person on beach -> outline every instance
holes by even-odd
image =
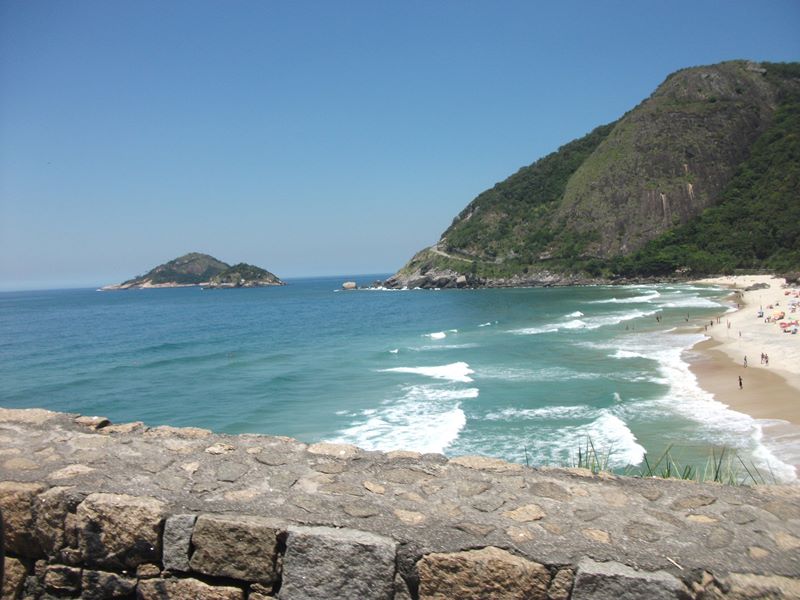
[[[739,388],[740,390],[743,389],[743,381],[741,376],[739,376],[738,379],[739,384]]]
[[[747,368],[747,358],[748,357],[744,356],[743,364],[744,368]]]

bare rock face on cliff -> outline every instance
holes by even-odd
[[[715,265],[711,262],[703,263],[701,253],[714,253],[714,246],[731,227],[718,225],[719,215],[705,231],[684,233],[679,228],[692,226],[708,210],[728,202],[791,208],[800,183],[796,167],[797,134],[800,124],[800,64],[762,64],[736,61],[687,69],[671,74],[649,97],[618,120],[569,143],[477,196],[457,217],[435,245],[418,253],[387,284],[396,287],[426,281],[422,287],[442,287],[442,277],[452,284],[462,275],[478,286],[513,281],[535,285],[570,284],[577,278],[608,277],[623,259],[658,241],[670,249],[683,243],[685,257],[669,256],[663,260],[683,261],[697,270]],[[753,242],[753,265],[770,266],[769,259],[778,253],[794,252],[784,263],[800,262],[800,250],[791,236],[768,231],[769,249],[759,240]],[[640,272],[663,276],[663,265],[648,265]],[[752,251],[745,243],[729,250],[734,256]],[[664,238],[679,232],[675,239]],[[773,186],[767,194],[764,185]]]

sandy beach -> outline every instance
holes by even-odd
[[[729,287],[733,291],[729,300],[733,311],[720,315],[718,322],[703,324],[700,330],[710,338],[694,347],[696,354],[691,361],[691,367],[701,386],[731,408],[765,421],[763,427],[765,435],[788,442],[794,439],[800,440],[800,334],[784,333],[780,323],[793,322],[800,317],[800,299],[795,296],[800,290],[786,286],[785,279],[764,275],[722,277],[699,280],[693,283]],[[795,467],[800,466],[800,447],[793,454]],[[768,284],[768,288],[744,291],[755,284]],[[799,303],[795,313],[791,311],[790,303],[793,299]],[[785,312],[784,319],[775,320],[774,315]],[[762,360],[762,353],[768,355],[769,365]],[[742,388],[738,386],[742,377]]]

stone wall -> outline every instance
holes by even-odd
[[[6,521],[4,598],[194,598],[260,600],[265,598],[442,599],[689,599],[800,598],[800,495],[794,486],[731,487],[706,484],[596,476],[586,471],[530,469],[490,458],[369,452],[350,446],[321,443],[309,446],[288,438],[249,435],[225,436],[198,429],[149,428],[139,423],[112,425],[105,419],[30,410],[0,410],[0,508]]]

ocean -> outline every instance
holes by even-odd
[[[346,277],[289,280],[285,287],[209,291],[186,288],[107,292],[72,290],[0,293],[0,407],[34,407],[108,417],[115,422],[140,420],[149,425],[197,426],[224,433],[257,433],[290,436],[306,442],[335,441],[381,450],[405,449],[449,455],[481,454],[533,465],[570,465],[588,441],[616,469],[658,457],[668,448],[681,464],[705,465],[713,450],[729,449],[781,482],[794,480],[794,468],[781,461],[786,449],[763,435],[765,423],[733,411],[701,389],[689,368],[693,345],[705,337],[689,328],[726,311],[724,290],[688,285],[655,285],[485,290],[339,290]],[[354,278],[364,286],[379,276]]]

